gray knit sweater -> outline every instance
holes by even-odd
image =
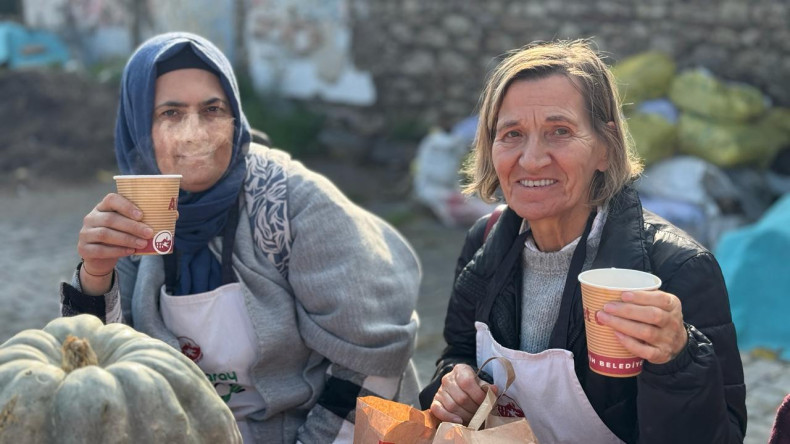
[[[522,257],[522,264],[524,268],[522,290],[522,319],[520,343],[521,350],[531,353],[538,353],[547,349],[553,328],[558,316],[565,283],[574,251],[580,240],[580,236],[558,251],[552,252],[543,252],[538,249],[533,237],[528,235]],[[607,212],[607,208],[599,208],[588,238],[586,255],[583,270],[589,269],[596,254]],[[529,228],[525,220],[521,232]]]

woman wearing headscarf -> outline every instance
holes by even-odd
[[[637,192],[629,186],[642,169],[631,148],[611,72],[586,41],[537,43],[513,52],[493,70],[482,97],[469,189],[489,201],[500,188],[507,206],[486,237],[487,216],[470,229],[456,266],[456,275],[444,329],[447,346],[440,357],[433,381],[421,394],[421,402],[441,420],[467,423],[483,399],[486,385],[473,371],[492,355],[508,355],[516,368],[516,384],[505,394],[503,410],[524,413],[541,443],[725,443],[742,442],[747,427],[743,371],[721,270],[712,254],[682,231],[642,208]],[[659,290],[624,292],[620,301],[608,303],[594,321],[613,328],[622,346],[645,361],[638,377],[607,377],[590,369],[578,274],[584,270],[611,267],[645,271],[657,275],[663,283]]]
[[[122,174],[182,174],[173,255],[132,256],[134,249],[143,247],[152,237],[152,229],[141,222],[142,212],[119,194],[108,193],[85,218],[79,237],[78,251],[82,259],[70,284],[61,285],[62,315],[91,312],[107,322],[124,322],[179,349],[196,362],[234,413],[245,442],[350,442],[356,396],[370,394],[410,402],[416,397],[416,375],[410,362],[417,327],[415,309],[420,277],[419,262],[408,244],[392,227],[349,201],[333,184],[280,151],[250,143],[250,130],[241,107],[236,79],[227,58],[211,43],[197,35],[169,32],[146,41],[131,57],[124,69],[116,127],[115,151]]]

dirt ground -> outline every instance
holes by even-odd
[[[98,170],[114,169],[113,132],[117,103],[117,93],[115,88],[100,84],[84,75],[56,70],[20,70],[16,71],[0,71],[0,95],[3,105],[0,109],[0,132],[4,141],[0,147],[0,185],[24,184],[42,180],[48,183],[85,183],[94,179]]]

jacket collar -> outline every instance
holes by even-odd
[[[651,268],[647,250],[647,239],[645,239],[644,220],[641,204],[636,190],[627,186],[610,201],[606,223],[603,228],[601,242],[591,268],[605,268],[612,267],[632,269],[650,272]]]
[[[652,271],[647,249],[648,244],[645,234],[642,207],[636,190],[627,186],[612,198],[608,205],[609,211],[601,236],[601,241],[591,268],[605,268],[612,267],[633,269],[648,272]],[[523,219],[508,206],[502,214],[499,220],[490,233],[489,238],[475,254],[472,261],[466,267],[465,271],[473,273],[479,277],[488,280],[493,279],[497,270],[505,267],[510,271],[516,262],[503,263],[509,251],[516,247],[514,243],[519,236],[519,232]]]

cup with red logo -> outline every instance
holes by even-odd
[[[117,192],[138,206],[143,213],[142,222],[150,226],[154,231],[153,237],[144,248],[137,249],[134,254],[139,255],[170,254],[173,250],[175,226],[178,215],[177,207],[181,175],[115,175],[114,179],[116,183]]]
[[[615,335],[613,329],[598,322],[596,314],[601,311],[606,303],[620,300],[622,292],[631,291],[656,290],[661,286],[661,279],[652,274],[636,270],[616,268],[604,268],[585,271],[578,276],[581,286],[584,317],[587,341],[589,365],[591,370],[602,375],[613,377],[630,377],[638,375],[642,371],[643,359],[635,356],[623,347]]]

